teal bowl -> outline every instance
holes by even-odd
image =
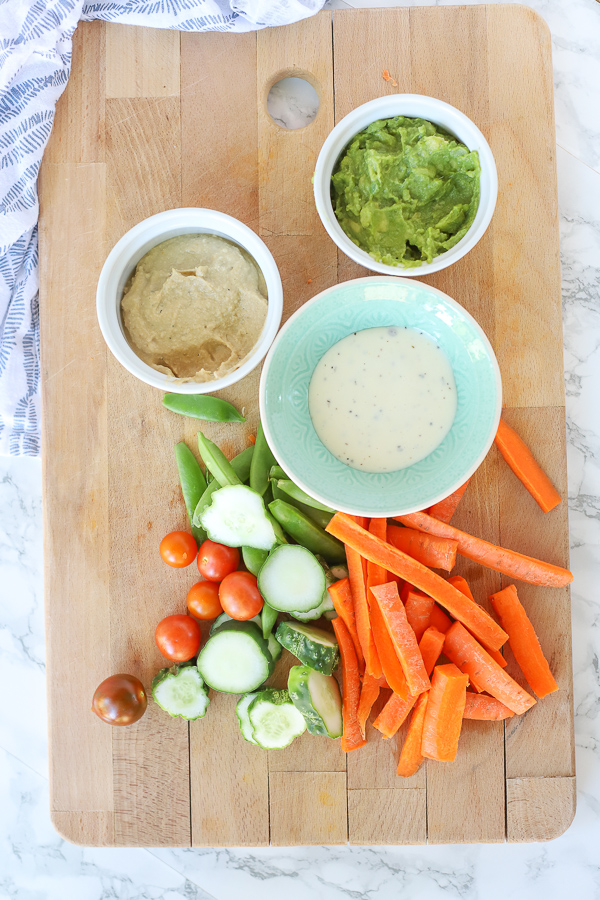
[[[448,496],[467,480],[483,461],[494,439],[500,418],[502,394],[499,368],[489,340],[472,316],[446,294],[422,282],[387,276],[376,276],[344,282],[322,292],[303,305],[282,327],[265,360],[260,383],[260,415],[267,440],[278,461],[291,478],[311,496],[337,510],[356,515],[384,518],[424,509]],[[409,467],[383,474],[360,471],[341,463],[321,442],[312,424],[308,404],[308,389],[315,366],[327,350],[346,336],[363,329],[385,326],[405,326],[419,330],[437,342],[452,365],[457,391],[457,409],[453,425],[441,444],[428,457]]]

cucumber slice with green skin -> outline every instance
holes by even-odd
[[[333,676],[327,676],[306,666],[295,666],[290,669],[288,680],[288,690],[293,703],[305,718],[308,730],[311,734],[326,736],[334,739],[340,737],[343,731],[342,712],[342,701],[338,683]]]
[[[274,664],[281,656],[282,652],[282,648],[271,631],[268,635],[262,637],[267,641],[269,652]],[[210,629],[209,636],[211,636],[226,623],[240,620],[234,620],[225,613],[222,613],[218,618],[214,620]],[[256,624],[262,631],[262,621],[260,614],[247,621]]]
[[[184,666],[174,666],[160,670],[154,678],[151,687],[153,700],[172,717],[178,717],[191,721],[201,718],[205,715],[210,702],[208,693],[201,675],[196,666],[191,664]]]
[[[213,494],[211,505],[203,511],[200,517],[200,524],[212,541],[234,547],[246,546],[258,549],[270,550],[276,542],[276,534],[267,514],[261,497],[247,486],[241,484],[222,487]]]
[[[199,655],[197,663],[198,669],[204,680],[210,687],[221,692],[240,694],[255,690],[272,674],[274,662],[268,648],[268,644],[263,638],[260,628],[254,622],[243,622],[233,620],[220,626],[209,638]]]
[[[282,653],[282,646],[277,640],[274,634],[272,632],[268,635],[267,640],[268,646],[274,663],[281,657]]]
[[[265,600],[273,609],[286,612],[296,610],[303,612],[313,609],[321,603],[326,586],[325,573],[314,555],[304,547],[297,545],[281,545],[271,552],[258,574],[258,588]]]
[[[214,620],[210,627],[209,636],[212,636],[218,628],[229,622],[236,621],[243,621],[241,620],[234,620],[226,613],[222,613]],[[242,620],[254,623],[261,627],[261,616],[258,615],[249,620]]]
[[[236,706],[236,713],[242,735],[246,741],[256,745],[257,743],[253,736],[253,728],[248,716],[248,708],[257,695],[257,692],[251,692],[244,695],[238,702]]]
[[[276,637],[280,644],[294,655],[305,665],[326,675],[332,675],[339,663],[339,647],[333,636],[324,630],[299,623],[283,622],[278,626]]]
[[[248,707],[248,717],[253,730],[253,736],[256,743],[264,749],[280,749],[289,745],[292,741],[306,730],[306,723],[304,717],[292,702],[287,690],[266,689],[259,692]]]
[[[290,615],[302,622],[313,621],[323,616],[328,617],[328,614],[333,612],[335,618],[335,609],[329,592],[326,587],[321,602],[315,609],[306,612],[298,611],[291,611]],[[331,584],[335,581],[329,569],[324,568],[327,586]]]

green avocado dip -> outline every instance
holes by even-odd
[[[376,121],[355,136],[337,163],[332,176],[332,202],[336,216],[343,230],[352,241],[377,261],[392,266],[415,267],[432,260],[458,243],[469,229],[476,215],[480,193],[480,166],[477,151],[471,151],[447,132],[427,120],[399,116]]]

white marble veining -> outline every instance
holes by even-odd
[[[565,336],[571,560],[575,578],[572,595],[578,811],[568,832],[550,844],[387,848],[313,848],[242,850],[86,849],[72,846],[58,838],[49,821],[48,800],[41,547],[41,465],[30,459],[0,459],[0,773],[0,900],[93,900],[143,898],[150,900],[299,900],[434,900],[451,897],[460,900],[562,900],[573,895],[582,900],[600,898],[600,601],[597,584],[600,565],[600,169],[600,4],[592,0],[532,0],[527,4],[541,12],[551,27],[554,56]],[[347,3],[335,0],[333,6],[397,5],[386,0]]]

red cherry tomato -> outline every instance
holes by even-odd
[[[257,586],[257,579],[252,573],[245,571],[237,571],[226,576],[221,583],[219,589],[219,598],[222,608],[231,618],[239,620],[250,620],[261,611],[264,602]]]
[[[187,607],[190,614],[201,620],[211,620],[222,614],[223,610],[219,598],[219,586],[216,582],[206,581],[200,581],[192,586],[187,596]]]
[[[237,548],[230,547],[207,539],[201,544],[197,558],[197,565],[200,573],[207,581],[220,582],[231,573],[236,571],[239,565],[239,552]]]
[[[102,721],[115,726],[124,726],[135,723],[143,716],[147,707],[147,695],[141,682],[134,676],[123,674],[117,674],[106,679],[99,685],[94,694],[91,709]]]
[[[160,553],[164,562],[173,567],[181,568],[190,565],[196,557],[197,549],[195,540],[191,534],[183,531],[174,531],[164,537],[160,544]]]
[[[160,651],[166,658],[175,662],[181,662],[188,661],[198,653],[201,642],[201,633],[199,623],[188,615],[170,615],[159,622],[155,632],[155,641]]]

